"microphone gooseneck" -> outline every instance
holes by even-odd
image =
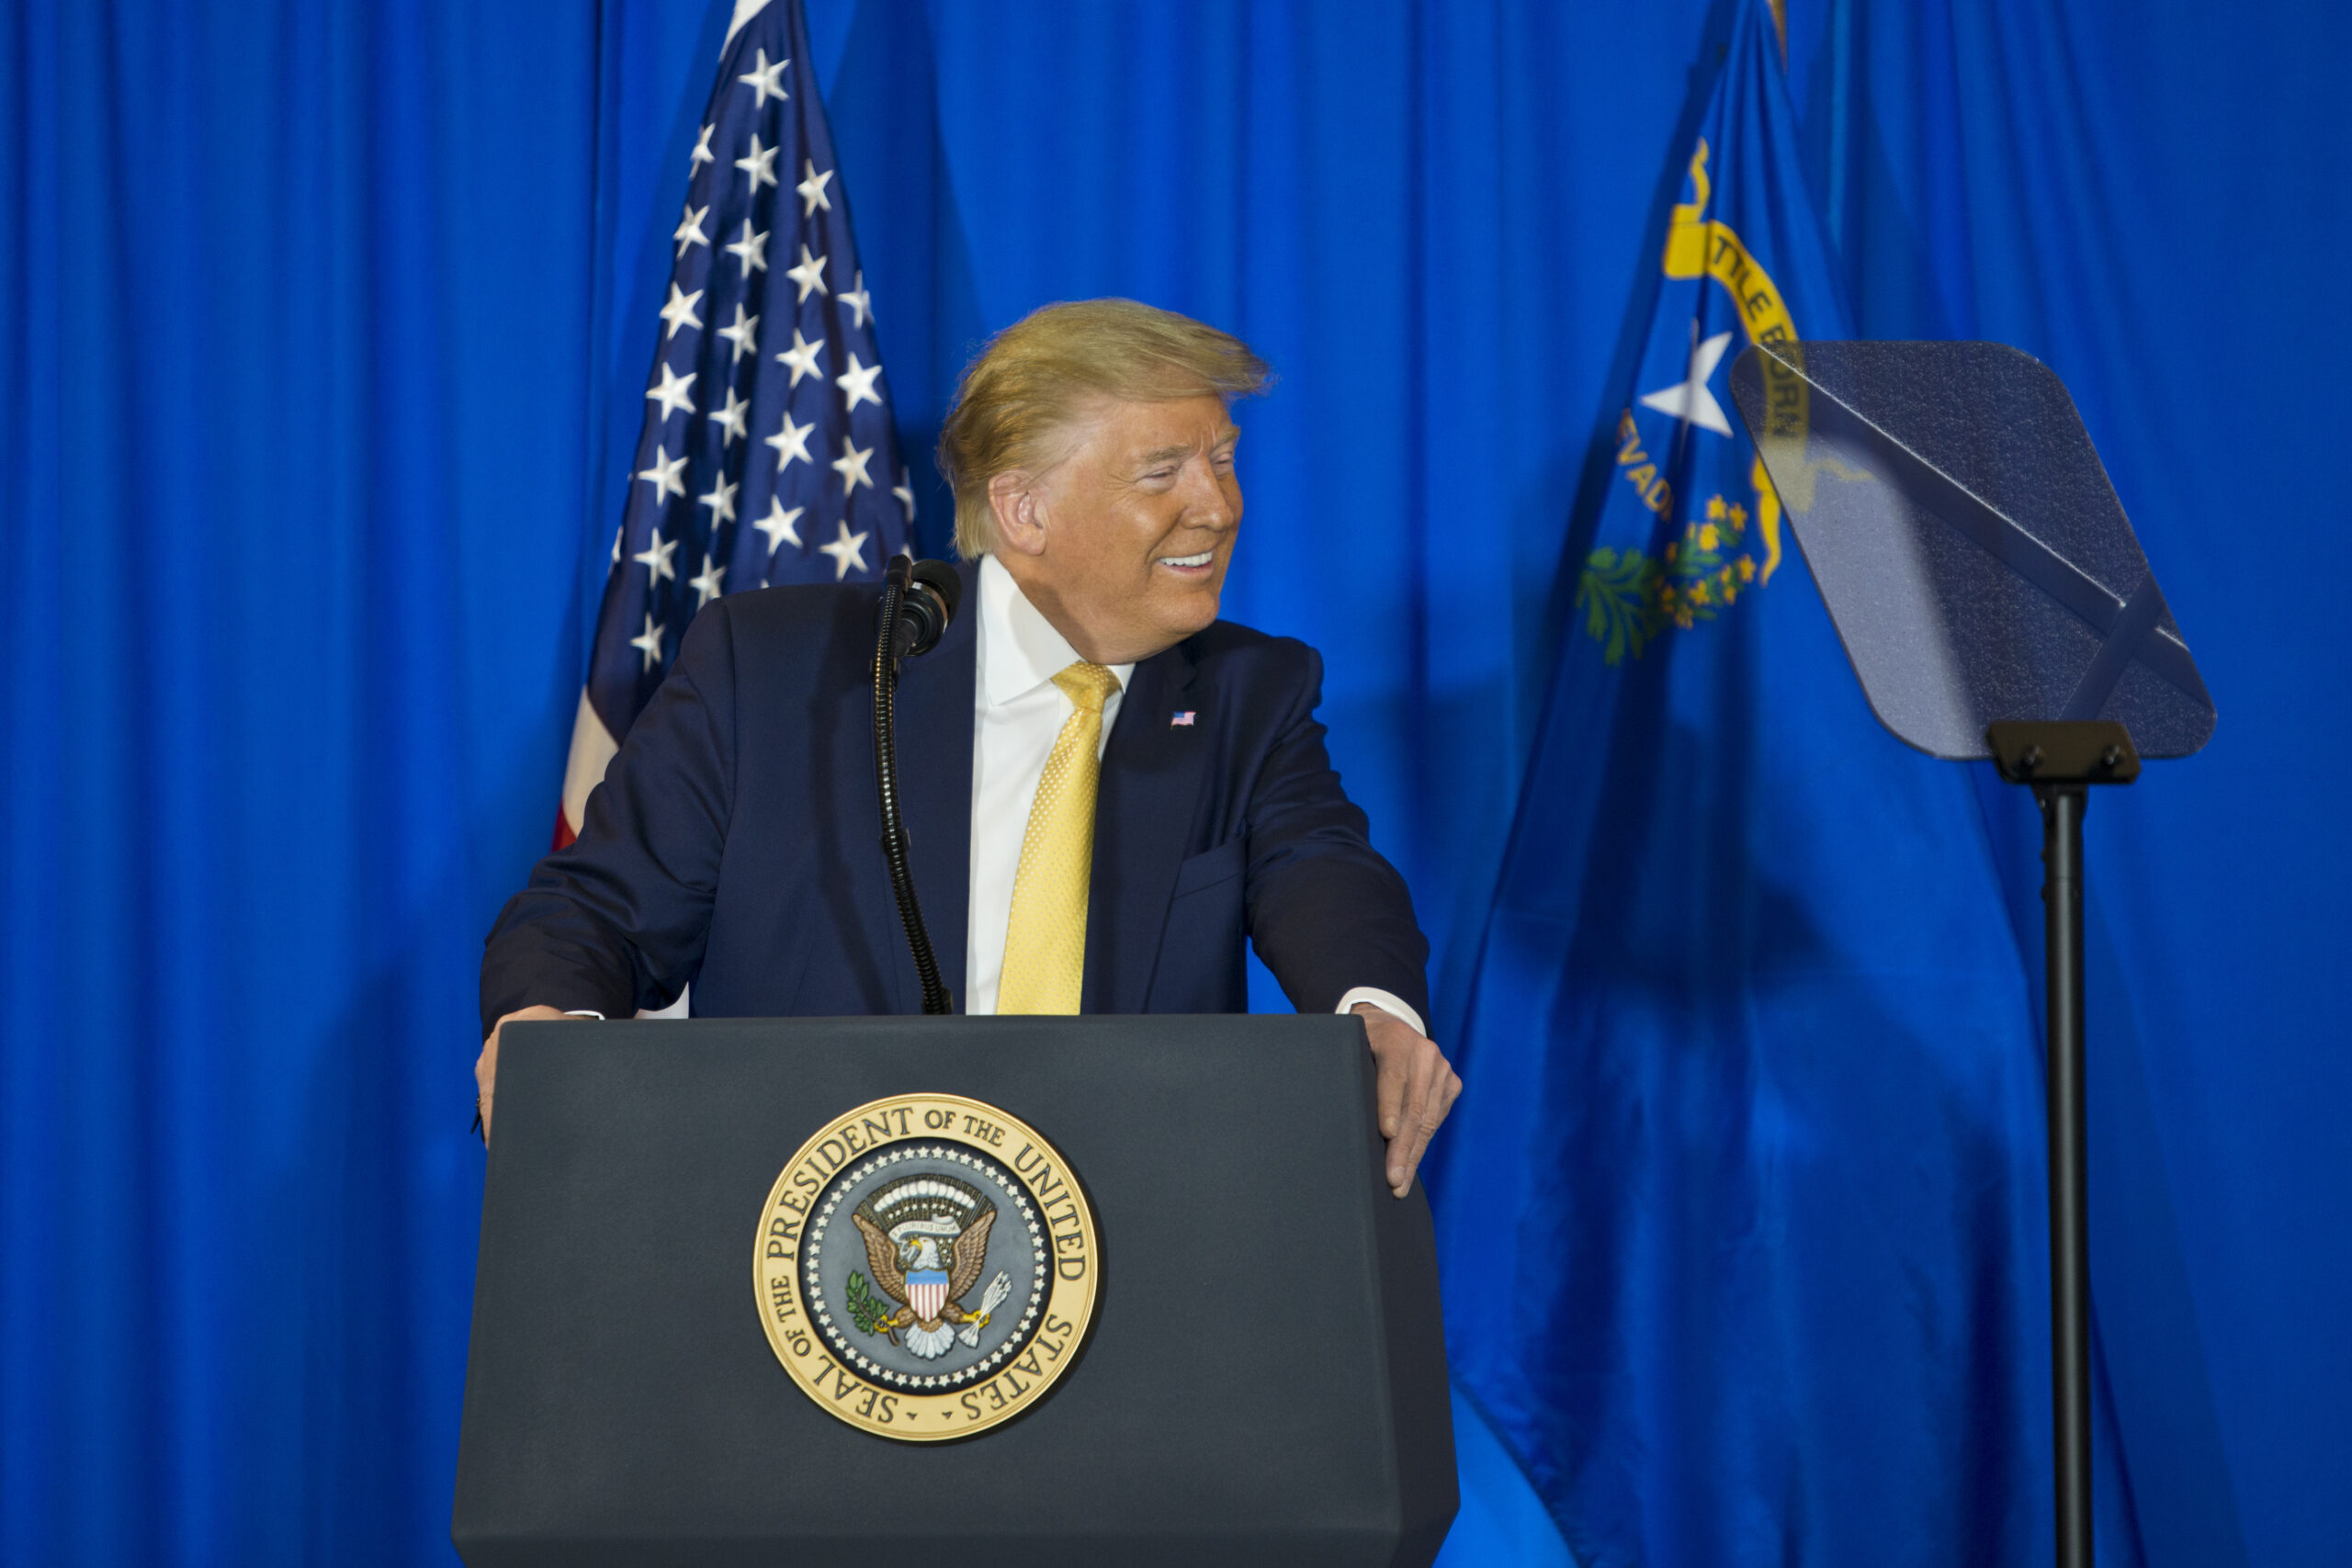
[[[923,1013],[931,1016],[953,1013],[953,998],[942,978],[913,884],[899,797],[895,750],[895,693],[899,660],[929,651],[944,635],[960,596],[960,578],[942,562],[915,562],[904,554],[892,558],[886,571],[874,665],[873,729],[882,842],[896,900],[922,987]]]

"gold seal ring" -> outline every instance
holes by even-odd
[[[960,1438],[1006,1421],[1039,1402],[1072,1362],[1091,1322],[1100,1282],[1099,1246],[1091,1208],[1066,1160],[1038,1133],[1001,1109],[956,1095],[914,1094],[877,1100],[841,1114],[805,1143],[775,1180],[762,1214],[754,1252],[754,1286],[763,1330],[781,1364],[806,1394],[838,1418],[887,1438],[924,1442]]]

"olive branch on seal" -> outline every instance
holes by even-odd
[[[853,1270],[848,1277],[846,1294],[847,1304],[856,1327],[865,1334],[888,1333],[880,1326],[884,1320],[895,1314],[874,1295],[863,1272]],[[896,1344],[895,1332],[888,1336]]]

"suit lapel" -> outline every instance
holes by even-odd
[[[1107,747],[1099,787],[1089,901],[1084,1012],[1138,1013],[1146,1000],[1178,868],[1186,854],[1214,728],[1213,721],[1172,725],[1174,715],[1193,707],[1195,668],[1187,646],[1182,644],[1137,665],[1125,695]]]
[[[943,977],[961,1013],[965,1006],[970,863],[970,826],[978,608],[973,567],[967,563],[958,567],[965,582],[962,604],[937,649],[900,666],[897,716],[899,772],[902,816],[910,837],[910,866]],[[921,1011],[921,992],[883,872],[882,886],[891,930],[902,961],[892,967],[905,1011]]]

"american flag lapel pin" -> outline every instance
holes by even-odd
[[[1171,727],[1193,727],[1196,718],[1194,710],[1182,710],[1173,713],[1170,721]]]

